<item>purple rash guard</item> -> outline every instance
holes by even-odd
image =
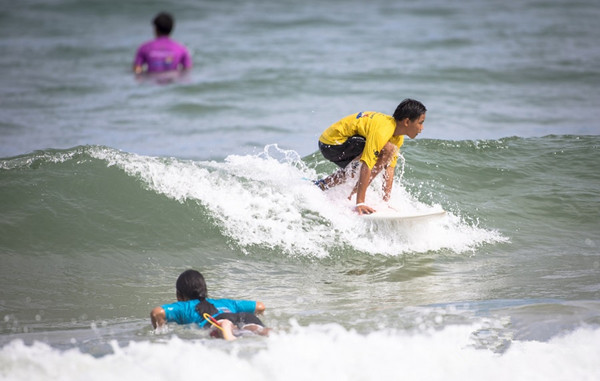
[[[166,36],[161,36],[140,46],[137,52],[134,62],[134,66],[140,66],[147,65],[147,72],[154,73],[177,70],[181,68],[188,69],[192,67],[192,61],[188,51],[184,46],[172,40]]]

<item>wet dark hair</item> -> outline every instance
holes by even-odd
[[[427,110],[425,106],[420,102],[416,100],[412,99],[404,99],[397,107],[393,115],[395,120],[400,121],[407,118],[411,121],[418,119],[421,115],[425,114]]]
[[[207,287],[204,278],[200,272],[190,269],[181,273],[176,282],[176,289],[178,294],[187,299],[192,300],[200,300],[196,307],[196,310],[202,317],[205,312],[212,316],[219,313],[215,306],[206,300],[207,294]]]
[[[165,12],[161,12],[153,19],[153,23],[159,36],[166,36],[170,35],[174,25],[174,20],[171,14]]]

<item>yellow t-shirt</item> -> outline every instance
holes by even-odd
[[[404,141],[404,135],[393,136],[396,126],[396,122],[393,117],[377,112],[367,111],[350,115],[340,120],[329,127],[323,132],[319,139],[322,143],[330,145],[339,145],[345,142],[349,138],[353,136],[358,135],[365,137],[366,142],[361,159],[372,169],[376,162],[380,151],[388,141],[400,148]],[[395,167],[398,156],[398,151],[390,162],[390,166]]]

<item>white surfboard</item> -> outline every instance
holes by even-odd
[[[360,215],[360,218],[371,221],[400,221],[398,222],[407,221],[424,221],[433,220],[445,216],[446,212],[442,210],[423,212],[403,213],[390,209],[385,209],[383,210],[379,210],[374,213],[370,214],[366,214]]]

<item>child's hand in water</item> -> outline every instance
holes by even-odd
[[[160,335],[165,334],[169,332],[169,329],[167,324],[166,324],[159,326],[153,330],[153,334],[158,335]]]

